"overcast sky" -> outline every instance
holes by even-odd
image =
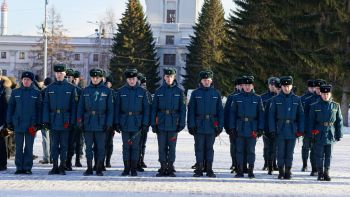
[[[128,0],[48,0],[49,4],[48,7],[54,5],[56,9],[61,15],[64,27],[68,30],[68,36],[88,36],[93,34],[96,27],[95,25],[87,23],[87,21],[96,21],[101,19],[105,16],[106,10],[112,8],[116,15],[119,23],[120,18],[125,9],[125,4]],[[8,18],[8,34],[11,35],[15,34],[26,35],[37,35],[38,30],[37,27],[44,22],[44,10],[45,0],[7,0],[9,9]],[[222,0],[222,1],[227,17],[230,11],[230,10],[234,8],[233,0]],[[140,0],[141,2],[145,10],[145,5],[144,0]],[[1,4],[4,0],[0,0]]]

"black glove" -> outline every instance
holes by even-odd
[[[340,137],[335,137],[335,139],[338,143],[340,141]]]
[[[186,127],[182,126],[178,126],[176,130],[177,134],[178,133],[184,129]]]
[[[11,123],[7,123],[6,128],[12,131],[14,130],[14,125]]]
[[[120,126],[119,124],[115,124],[114,123],[113,128],[117,133],[121,133]]]
[[[149,131],[149,126],[147,125],[142,125],[141,131],[144,135],[145,134]]]
[[[275,132],[268,132],[268,138],[273,140],[273,138],[274,140],[276,136]]]
[[[153,126],[155,127],[152,127],[152,132],[158,134],[159,132],[159,130],[157,126]]]
[[[228,132],[230,136],[234,138],[237,137],[237,130],[234,128],[230,129],[229,128]]]
[[[42,124],[37,124],[35,125],[36,131],[40,130],[44,129],[43,128]]]
[[[259,138],[264,135],[264,131],[260,129],[258,129],[257,132],[257,137]]]
[[[42,128],[43,128],[47,130],[51,129],[50,128],[50,123],[43,123]]]
[[[104,128],[104,130],[106,134],[114,132],[113,128],[111,126],[105,125]]]
[[[217,138],[219,135],[220,135],[223,129],[224,128],[216,128],[215,133]]]
[[[193,135],[195,135],[197,133],[197,129],[195,128],[190,128],[188,129],[190,134]]]

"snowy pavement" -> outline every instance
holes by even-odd
[[[8,170],[0,173],[0,197],[17,196],[49,197],[64,196],[70,197],[85,196],[102,197],[117,196],[220,196],[350,196],[350,133],[346,134],[342,140],[334,146],[334,151],[331,170],[332,182],[318,182],[315,177],[310,177],[308,172],[300,172],[301,166],[301,151],[302,139],[297,144],[294,156],[293,179],[289,181],[277,179],[277,171],[270,177],[266,172],[261,170],[263,163],[263,144],[262,139],[258,140],[256,151],[255,179],[251,180],[247,178],[234,178],[228,169],[231,164],[228,136],[224,133],[216,140],[215,149],[214,169],[218,178],[209,178],[205,177],[197,178],[192,178],[193,170],[189,168],[194,164],[195,160],[194,154],[193,137],[186,132],[181,132],[178,139],[177,152],[177,157],[175,165],[177,172],[177,178],[163,178],[155,177],[156,172],[159,167],[156,136],[150,131],[147,145],[145,162],[148,166],[146,172],[140,173],[138,177],[120,177],[123,166],[121,149],[122,145],[120,135],[116,134],[114,140],[114,152],[112,158],[112,166],[103,177],[91,176],[86,178],[82,175],[86,168],[85,159],[83,161],[84,168],[74,168],[74,172],[67,172],[66,176],[54,175],[47,175],[52,165],[43,165],[38,162],[42,155],[40,131],[35,141],[34,153],[40,157],[34,161],[33,175],[14,175],[15,167],[13,158],[9,160]]]

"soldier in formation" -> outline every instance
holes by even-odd
[[[100,69],[96,68],[90,70],[90,85],[84,88],[79,72],[68,68],[63,64],[54,65],[55,80],[52,84],[49,77],[44,80],[30,72],[22,72],[21,85],[11,93],[11,87],[6,86],[7,78],[0,76],[0,99],[1,103],[0,122],[0,152],[6,154],[0,154],[0,170],[6,170],[7,166],[5,133],[10,129],[15,131],[16,153],[16,174],[31,174],[33,163],[33,145],[37,130],[42,130],[44,140],[46,135],[44,158],[40,163],[45,164],[52,160],[53,166],[49,173],[65,175],[67,170],[72,170],[72,159],[75,153],[75,167],[81,167],[80,159],[82,152],[81,139],[85,139],[87,166],[84,176],[93,175],[92,163],[95,159],[96,175],[103,176],[103,170],[111,165],[114,132],[121,132],[124,168],[121,176],[137,176],[137,171],[143,172],[146,167],[144,160],[149,125],[157,136],[160,167],[156,176],[160,177],[167,176],[174,177],[176,171],[174,166],[178,133],[185,128],[186,112],[185,95],[176,80],[176,70],[172,68],[164,68],[163,83],[155,92],[153,98],[146,85],[147,78],[135,69],[127,69],[124,74],[126,79],[125,85],[113,91],[113,78]],[[194,177],[201,177],[205,171],[207,177],[216,177],[213,168],[215,138],[220,135],[224,127],[230,139],[231,168],[237,178],[244,177],[246,167],[249,178],[254,178],[255,146],[258,138],[263,136],[264,144],[264,170],[268,168],[268,175],[278,169],[278,179],[291,179],[294,150],[297,138],[303,137],[302,157],[303,161],[302,171],[306,171],[309,157],[312,168],[310,176],[318,175],[319,181],[331,181],[329,173],[334,143],[342,139],[342,118],[339,104],[332,100],[332,87],[321,79],[307,81],[308,91],[300,98],[293,93],[293,77],[269,77],[268,82],[268,91],[259,97],[254,90],[254,76],[242,76],[235,79],[235,90],[228,97],[224,108],[221,101],[221,95],[213,86],[213,72],[208,70],[199,73],[200,82],[198,88],[193,91],[188,104],[187,123],[189,133],[194,136],[195,154],[196,160]]]

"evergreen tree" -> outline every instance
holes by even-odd
[[[229,40],[225,50],[229,64],[233,66],[236,73],[241,74],[254,74],[258,82],[257,86],[261,87],[265,86],[264,82],[268,76],[292,75],[295,79],[296,86],[301,87],[305,87],[305,80],[312,78],[324,78],[329,81],[336,82],[344,75],[344,66],[346,62],[345,44],[348,33],[348,26],[349,18],[346,10],[347,6],[345,1],[330,0],[312,1],[294,0],[296,1],[282,0],[266,0],[262,1],[244,0],[234,0],[239,9],[231,14],[229,21]],[[305,88],[298,88],[300,93]]]
[[[158,68],[159,63],[156,55],[155,44],[150,26],[146,19],[141,5],[139,0],[128,0],[126,11],[123,14],[120,25],[118,23],[118,30],[113,39],[112,54],[110,69],[115,80],[114,87],[120,87],[125,83],[124,72],[126,68],[136,68],[146,76],[148,80],[148,89],[152,92],[157,88],[159,83]]]
[[[191,36],[191,41],[189,46],[187,47],[189,51],[186,62],[186,72],[184,86],[187,89],[193,89],[197,87],[199,78],[198,73],[202,70],[211,69],[214,73],[214,83],[216,87],[222,91],[222,94],[227,95],[232,85],[231,70],[228,66],[224,65],[224,58],[223,47],[225,39],[227,39],[226,32],[226,22],[224,16],[224,11],[222,5],[221,0],[205,0],[197,23],[194,27],[194,36]]]

